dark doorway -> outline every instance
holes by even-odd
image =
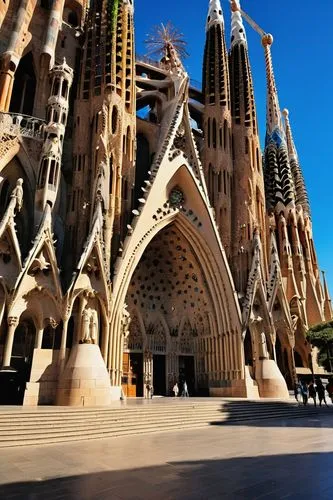
[[[15,332],[12,354],[10,364],[12,371],[7,378],[5,373],[5,377],[4,382],[8,383],[7,389],[4,387],[4,392],[10,392],[10,398],[7,402],[3,402],[3,404],[12,404],[19,405],[23,404],[26,386],[26,384],[30,379],[34,351],[35,339],[35,327],[32,321],[26,319],[24,322],[20,323]]]
[[[185,380],[186,380],[188,388],[189,394],[191,396],[195,395],[195,377],[194,360],[194,356],[179,356],[179,377],[180,389],[182,392],[182,387]]]
[[[153,379],[154,395],[166,395],[166,368],[165,355],[153,355]]]
[[[252,343],[251,334],[248,328],[244,341],[244,349],[245,361],[245,365],[253,367],[253,356]]]
[[[27,115],[32,115],[33,111],[36,86],[36,79],[34,69],[33,57],[31,52],[28,52],[21,60],[15,73],[13,89],[10,106],[10,112],[17,113],[21,113]]]

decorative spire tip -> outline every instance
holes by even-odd
[[[216,24],[220,24],[224,25],[224,21],[222,9],[221,5],[220,0],[210,0],[206,26],[206,31],[208,31],[212,26]]]
[[[269,34],[265,34],[262,38],[262,44],[264,47],[272,45],[274,40],[273,35]]]

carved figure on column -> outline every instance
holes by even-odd
[[[263,332],[261,332],[260,337],[260,357],[263,359],[268,359],[270,358],[269,353],[267,346],[267,342],[265,333]]]
[[[87,309],[84,309],[82,315],[82,331],[81,342],[79,343],[91,343],[90,334],[90,317],[88,312]]]
[[[23,202],[23,186],[22,188],[23,183],[23,179],[21,178],[20,177],[17,181],[16,185],[12,192],[11,197],[11,199],[15,199],[16,203],[15,209],[16,208],[18,212],[20,212],[22,208]]]
[[[97,343],[98,327],[98,316],[96,310],[92,311],[90,318],[90,337],[91,343],[95,344]]]

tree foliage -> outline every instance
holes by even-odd
[[[328,343],[333,343],[333,321],[321,323],[310,328],[307,333],[307,339],[314,345],[318,347],[322,347]]]
[[[327,371],[332,372],[332,361],[333,359],[331,354],[333,346],[333,321],[321,323],[310,328],[307,333],[307,340],[313,345],[319,348],[318,361],[320,365],[324,367]]]

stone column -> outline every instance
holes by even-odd
[[[66,352],[67,336],[68,324],[69,318],[65,318],[63,322],[63,327],[62,332],[61,343],[60,347],[58,363],[60,367],[60,372],[62,372],[64,368],[65,362]]]
[[[109,325],[103,313],[101,315],[101,329],[103,332],[101,347],[102,356],[104,360],[105,364],[107,364],[108,359],[108,355],[109,335]]]
[[[12,354],[12,350],[14,339],[15,332],[16,328],[17,327],[19,322],[17,317],[8,317],[7,321],[8,323],[8,329],[5,346],[4,351],[3,362],[3,366],[10,366],[10,363]]]
[[[43,338],[44,329],[43,327],[39,327],[37,333],[36,332],[35,348],[40,349],[42,348],[42,344]]]

